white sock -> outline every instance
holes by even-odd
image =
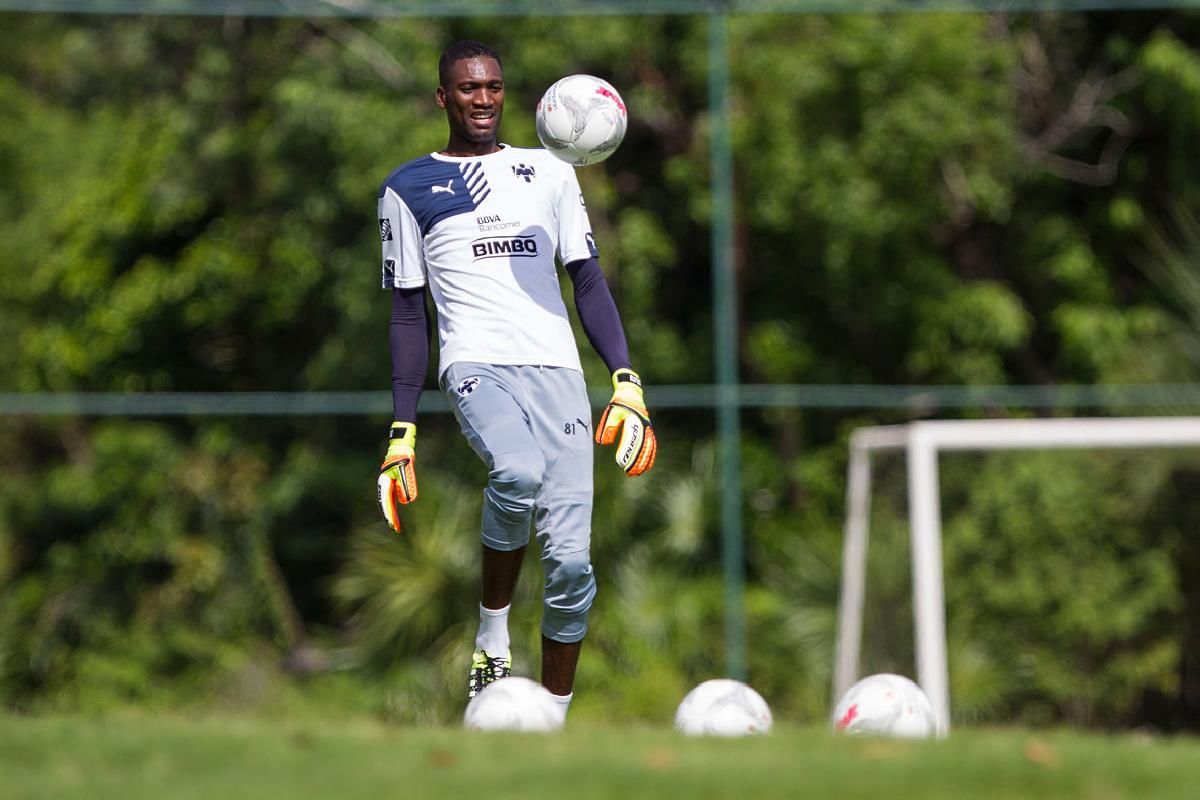
[[[507,622],[511,604],[499,609],[488,609],[480,604],[480,623],[475,644],[477,649],[482,649],[492,656],[502,656],[508,652],[510,644]]]
[[[566,716],[573,697],[573,693],[565,695],[559,695],[551,693],[551,696],[561,711],[560,721],[565,723]]]

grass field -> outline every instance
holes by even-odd
[[[687,739],[664,727],[576,726],[558,736],[472,734],[453,728],[401,728],[370,722],[276,723],[259,719],[194,719],[123,714],[106,717],[0,717],[0,799],[22,800],[26,798],[147,800],[313,798],[384,800],[388,798],[620,798],[924,798],[1200,798],[1200,740],[1005,730],[960,730],[943,742],[906,742],[835,737],[820,728],[779,727],[770,736],[741,740]]]

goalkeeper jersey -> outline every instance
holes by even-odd
[[[403,164],[389,175],[379,191],[378,211],[382,248],[384,289],[428,286],[436,307],[440,351],[439,376],[452,362],[469,361],[503,365],[546,365],[581,370],[579,356],[561,294],[555,262],[556,253],[563,264],[598,256],[585,206],[573,168],[545,151],[500,145],[502,149],[484,156],[452,157],[434,153]]]

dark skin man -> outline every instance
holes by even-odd
[[[494,58],[478,57],[459,60],[452,64],[435,94],[437,105],[445,110],[450,136],[442,154],[457,157],[486,155],[499,150],[498,133],[505,97],[505,89],[502,67]],[[488,609],[503,609],[511,603],[526,549],[522,547],[509,551],[498,551],[483,545],[482,550],[482,605]],[[542,636],[542,684],[557,696],[571,694],[582,642],[562,643]]]

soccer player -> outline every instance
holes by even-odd
[[[506,86],[499,55],[481,42],[459,41],[441,53],[436,102],[445,111],[450,135],[444,149],[404,163],[387,177],[379,192],[378,211],[383,253],[383,287],[393,292],[390,331],[394,418],[378,484],[381,510],[391,528],[400,531],[399,505],[415,500],[416,407],[428,360],[430,337],[424,296],[427,288],[436,309],[440,354],[437,377],[467,441],[489,469],[482,514],[482,590],[479,627],[468,677],[468,700],[494,680],[510,675],[512,664],[507,616],[531,529],[535,531],[544,571],[541,678],[566,715],[596,584],[589,555],[592,494],[591,414],[578,353],[560,290],[555,254],[573,283],[574,302],[587,337],[612,374],[614,393],[593,434],[596,444],[617,444],[616,462],[632,477],[651,468],[657,449],[638,374],[632,370],[620,317],[601,269],[584,202],[573,168],[542,149],[520,149],[498,142]]]

